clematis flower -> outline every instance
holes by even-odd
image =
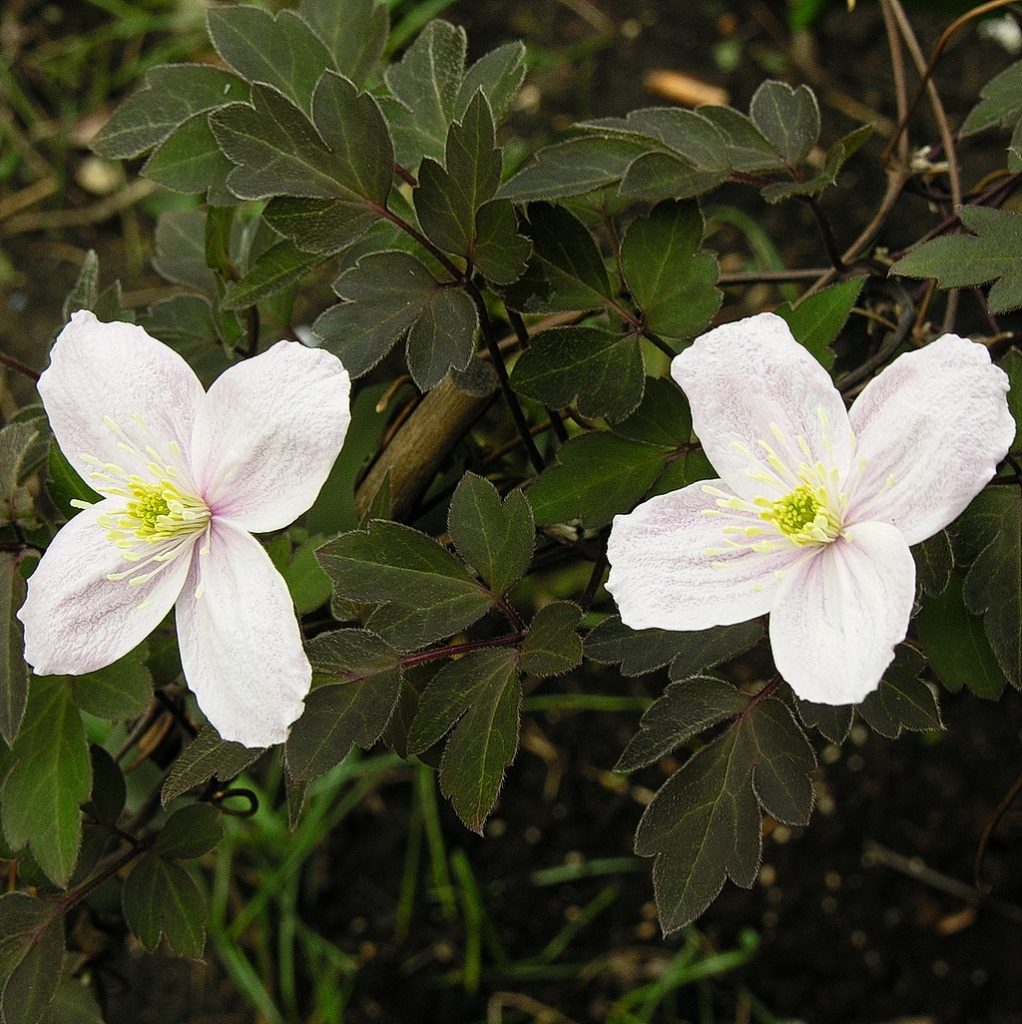
[[[914,597],[915,566],[909,547],[933,535],[956,518],[991,478],[1013,440],[1015,428],[1007,403],[1008,380],[981,345],[951,334],[899,358],[870,382],[848,412],[825,370],[793,337],[782,318],[764,313],[705,333],[672,362],[672,375],[689,397],[694,428],[720,477],[653,498],[614,520],[608,550],[611,569],[607,585],[629,627],[692,630],[734,624],[770,612],[769,631],[776,668],[802,700],[834,705],[857,703],[876,687],[906,632]]]
[[[349,376],[334,355],[285,341],[224,371],[207,393],[182,357],[133,324],[100,322],[90,312],[77,312],[58,337],[38,387],[58,445],[75,468],[103,498],[95,504],[75,503],[82,509],[56,535],[28,583],[27,599],[17,615],[25,625],[25,658],[38,674],[84,674],[104,667],[137,646],[174,607],[184,676],[205,714],[223,738],[256,747],[281,742],[302,710],[312,675],[286,584],[252,534],[284,528],[313,503],[340,449],[349,421]]]

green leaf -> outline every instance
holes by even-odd
[[[425,155],[437,160],[441,159],[448,128],[459,112],[458,103],[464,72],[467,43],[465,31],[440,20],[430,22],[404,54],[400,62],[389,67],[385,73],[386,82],[397,102],[388,104],[387,108],[398,151],[398,160],[414,172],[421,156]]]
[[[663,695],[645,711],[640,721],[640,731],[632,737],[613,770],[620,772],[630,772],[652,764],[681,747],[698,734],[727,719],[737,716],[747,706],[748,698],[728,682],[709,676],[698,676],[668,685]]]
[[[248,308],[302,279],[308,272],[325,260],[325,255],[300,250],[291,240],[282,239],[259,255],[240,279],[229,283],[224,294],[221,308],[228,311],[235,311]]]
[[[419,609],[441,634],[450,635],[474,622],[489,610],[493,601],[490,593],[477,582],[457,558],[429,537],[404,525],[383,521],[372,521],[366,530],[347,533],[319,549],[316,556],[332,581],[336,596],[362,602],[394,602],[400,606]]]
[[[164,858],[177,860],[198,858],[217,846],[225,836],[220,812],[208,803],[195,803],[181,807],[170,816],[158,834],[151,850],[154,854]]]
[[[980,100],[969,113],[959,131],[959,135],[964,138],[992,128],[1013,129],[1022,118],[1022,60],[1011,65],[991,79],[980,90]]]
[[[476,305],[466,292],[456,287],[445,287],[433,292],[430,301],[409,330],[406,347],[408,369],[420,390],[427,391],[439,384],[451,369],[465,370],[471,361],[475,346],[475,338],[479,323]]]
[[[717,259],[712,253],[699,251],[704,227],[697,203],[665,202],[656,206],[649,216],[632,222],[621,245],[621,261],[624,278],[643,315],[645,326],[656,334],[670,338],[691,338],[706,327],[720,306],[722,294],[715,286],[718,276]]]
[[[799,300],[795,306],[785,303],[775,311],[788,323],[794,337],[828,370],[833,367],[835,355],[830,346],[841,332],[860,293],[866,277],[857,277],[832,285]]]
[[[994,282],[988,294],[988,309],[995,315],[1022,307],[1022,215],[997,209],[975,206],[963,206],[959,212],[962,224],[974,234],[939,237],[923,243],[894,264],[891,272],[906,276],[935,278],[940,288],[968,287]]]
[[[235,201],[226,188],[226,178],[234,166],[223,154],[209,125],[207,113],[200,113],[187,120],[158,145],[141,170],[143,176],[173,191],[186,194],[207,193],[211,202]]]
[[[1001,667],[1014,688],[1022,688],[1022,497],[1017,488],[993,487],[981,492],[953,527],[954,536],[968,531],[983,544],[965,578],[963,592],[966,606],[974,615],[982,615],[986,635]]]
[[[511,386],[520,394],[555,408],[565,408],[574,404],[582,415],[589,418],[604,416],[614,420],[623,419],[637,407],[642,399],[645,377],[639,339],[633,335],[622,336],[596,327],[566,326],[544,331],[534,337],[529,348],[518,358],[511,376]]]
[[[679,387],[670,378],[647,378],[641,405],[624,420],[614,425],[613,432],[618,435],[673,451],[693,441],[691,414],[686,397]]]
[[[2,552],[0,558],[0,642],[0,734],[9,747],[13,745],[20,730],[28,700],[28,674],[23,655],[24,643],[22,626],[14,615],[24,602],[26,594],[25,582],[14,552]]]
[[[440,284],[419,260],[404,252],[390,251],[369,254],[339,277],[333,287],[343,301],[322,313],[312,328],[323,339],[325,347],[339,356],[351,375],[360,377],[380,361],[407,330],[417,328],[408,341],[408,365],[421,388],[435,386],[451,366],[466,368],[471,358],[477,324],[475,306],[462,290]]]
[[[393,152],[387,128],[375,100],[367,94],[358,94],[351,82],[329,71],[323,74],[313,98],[314,126],[304,113],[272,89],[261,86],[252,87],[252,105],[233,104],[210,115],[210,124],[220,147],[237,166],[228,177],[231,192],[245,200],[282,195],[324,199],[364,200],[367,206],[382,206],[388,196],[392,177]]]
[[[631,163],[647,151],[647,147],[639,142],[619,138],[587,136],[562,142],[540,150],[530,163],[501,186],[496,195],[517,202],[529,202],[581,196],[622,181]]]
[[[108,826],[114,826],[123,811],[127,795],[125,777],[118,764],[106,750],[97,744],[91,744],[90,749],[90,761],[92,768],[92,787],[89,801],[85,806],[86,813],[98,821]]]
[[[292,552],[289,561],[280,571],[286,583],[299,615],[309,614],[319,608],[330,600],[332,589],[329,579],[323,571],[314,554],[319,542],[307,541]]]
[[[332,255],[346,248],[365,233],[378,218],[378,213],[361,200],[325,199],[304,199],[284,196],[272,198],[263,211],[263,219],[275,231],[283,236],[304,252]]]
[[[912,548],[915,560],[917,582],[924,593],[932,597],[940,596],[950,581],[954,565],[954,559],[947,531],[942,530],[930,538]]]
[[[521,696],[517,668],[517,652],[510,649],[494,649],[472,652],[444,666],[422,693],[408,739],[409,752],[420,752],[437,742],[447,731],[453,729],[445,747],[440,773],[441,788],[466,826],[478,833],[492,809],[502,784],[504,771],[517,751]]]
[[[103,1024],[103,1017],[95,998],[84,982],[65,976],[58,983],[54,997],[40,1024]]]
[[[902,647],[897,651],[895,660],[885,673],[877,690],[873,691],[858,707],[859,713],[876,733],[895,740],[904,730],[913,731],[939,730],[943,728],[938,706],[932,690],[918,676],[924,665],[923,657],[910,648]]]
[[[530,240],[518,233],[518,223],[511,201],[498,199],[483,204],[476,216],[476,237],[473,255],[476,268],[493,283],[500,285],[510,285],[523,275],[532,248]]]
[[[156,66],[147,72],[144,86],[120,105],[92,141],[91,148],[97,153],[108,158],[132,158],[161,143],[176,129],[195,116],[231,103],[248,101],[249,86],[230,72],[206,65],[190,64]]]
[[[386,45],[389,29],[389,5],[372,0],[302,0],[298,10],[328,49],[337,70],[358,85],[362,84],[379,63]]]
[[[957,692],[964,683],[976,696],[999,700],[1004,688],[1005,678],[984,632],[982,619],[970,613],[964,602],[961,578],[953,575],[942,593],[924,599],[916,621],[919,638],[935,674],[948,691]]]
[[[521,41],[515,41],[503,45],[484,55],[468,69],[461,83],[456,109],[461,112],[467,108],[476,92],[481,90],[488,103],[495,122],[499,123],[509,108],[526,74],[526,47]]]
[[[1013,347],[1008,350],[1000,361],[999,366],[1008,376],[1010,388],[1007,398],[1010,413],[1016,424],[1016,438],[1022,439],[1022,352],[1017,348]]]
[[[183,867],[148,852],[139,858],[123,886],[122,893],[122,908],[127,925],[148,951],[154,950],[162,933],[175,951],[183,955],[197,957],[201,955],[205,942],[206,900],[200,888]]]
[[[703,171],[726,172],[728,168],[725,140],[714,124],[702,116],[702,112],[686,110],[675,107],[652,107],[632,111],[623,118],[604,118],[581,122],[579,126],[604,134],[644,142],[653,142],[679,156],[693,169]]]
[[[286,744],[285,755],[290,775],[298,781],[305,782],[324,774],[345,758],[355,744],[367,750],[380,736],[386,727],[400,694],[402,675],[399,653],[366,630],[345,629],[320,634],[308,644],[308,654],[315,671],[331,680],[331,684],[316,686],[308,697],[304,714],[293,727]]]
[[[814,753],[786,707],[776,700],[765,700],[749,709],[718,738],[700,749],[660,788],[643,815],[636,834],[635,851],[642,856],[656,856],[653,873],[657,905],[663,929],[668,933],[693,921],[712,901],[728,877],[745,888],[752,886],[758,870],[761,847],[761,824],[758,803],[780,820],[800,824],[807,822],[812,806],[812,787],[807,775],[815,765]]]
[[[667,198],[688,199],[702,195],[719,185],[726,177],[726,171],[709,171],[696,168],[684,160],[667,153],[653,152],[642,155],[630,165],[620,185],[620,194],[627,197],[654,201]]]
[[[815,728],[823,736],[834,744],[842,744],[847,737],[853,721],[854,711],[852,705],[836,706],[817,704],[796,698],[795,703],[801,722],[808,728]]]
[[[670,664],[669,672],[671,680],[682,680],[700,671],[713,667],[737,657],[753,648],[763,637],[763,627],[759,619],[726,626],[712,627],[706,630],[687,632],[682,634],[687,641]]]
[[[540,203],[529,206],[527,232],[532,242],[533,252],[526,275],[509,289],[505,297],[511,307],[529,313],[602,307],[612,294],[610,283],[602,257],[588,229],[570,212],[560,207]]]
[[[713,125],[724,139],[727,165],[734,170],[751,173],[783,169],[784,164],[768,140],[747,115],[727,106],[704,106],[699,109],[698,114]]]
[[[91,673],[69,677],[70,695],[79,709],[100,718],[120,720],[138,716],[145,710],[153,696],[153,681],[146,664],[147,648],[144,642],[129,653],[110,665]]]
[[[165,806],[177,797],[192,789],[205,784],[215,777],[221,782],[228,782],[250,766],[263,753],[263,749],[247,748],[236,742],[222,740],[212,728],[205,728],[176,759],[161,792],[161,802]]]
[[[91,249],[86,252],[80,271],[72,288],[65,298],[62,307],[62,317],[64,321],[69,320],[72,313],[78,310],[85,309],[92,310],[98,300],[99,268],[99,260],[96,251]]]
[[[155,232],[155,251],[152,261],[154,269],[166,280],[192,288],[212,297],[216,291],[215,273],[207,266],[205,247],[205,214],[198,210],[178,210],[162,214],[158,220]]]
[[[222,58],[240,75],[250,82],[262,84],[280,92],[300,108],[309,109],[313,92],[322,72],[333,65],[331,54],[305,21],[293,11],[285,10],[274,16],[256,6],[240,5],[210,9],[208,13],[209,32],[214,46]]]
[[[496,488],[482,477],[472,473],[465,473],[451,499],[448,516],[448,532],[458,552],[465,561],[477,571],[495,593],[503,595],[525,574],[532,559],[534,543],[534,521],[531,507],[521,490],[512,490],[502,502]]]
[[[773,147],[778,156],[789,166],[794,167],[801,163],[818,140],[820,129],[820,115],[815,95],[808,86],[802,85],[795,89],[781,81],[765,81],[756,91],[750,105],[750,118],[755,126]]]
[[[527,493],[537,524],[542,525],[565,523],[579,520],[584,528],[593,529],[608,524],[615,514],[631,510],[645,495],[663,468],[664,453],[653,446],[625,439],[603,431],[595,431],[569,440],[557,451],[558,464],[547,469],[536,481]]]
[[[539,609],[531,622],[521,649],[520,667],[525,672],[544,677],[560,675],[578,666],[582,660],[583,644],[576,630],[582,617],[582,609],[570,601],[553,601]]]
[[[79,712],[72,702],[65,677],[33,677],[23,724],[12,749],[12,765],[3,788],[2,819],[4,834],[14,850],[20,849],[27,843],[40,868],[58,885],[65,885],[74,868],[81,840],[80,804],[88,798],[91,788],[91,765],[85,732]]]
[[[61,975],[65,951],[63,915],[55,905],[21,892],[9,892],[0,896],[0,1018],[7,1024],[38,1024],[54,997]]]
[[[838,175],[846,162],[865,142],[873,132],[873,126],[869,124],[861,126],[838,141],[828,150],[824,166],[818,174],[808,180],[791,182],[777,182],[766,186],[760,191],[767,202],[774,203],[797,196],[815,196],[837,182]]]
[[[473,252],[476,236],[476,215],[482,205],[492,198],[500,181],[501,157],[495,146],[493,118],[483,93],[477,92],[471,101],[461,122],[453,124],[447,134],[444,166],[429,158],[423,160],[418,173],[419,185],[414,194],[416,212],[420,225],[428,238],[447,252],[467,258]]]
[[[30,492],[19,484],[40,433],[37,420],[9,423],[0,430],[0,524],[23,521],[31,522],[33,515],[33,502]]]

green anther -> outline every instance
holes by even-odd
[[[157,532],[159,519],[170,515],[170,509],[161,487],[150,485],[135,485],[131,488],[136,500],[127,503],[127,515],[138,522],[138,526],[134,532],[140,537],[149,536]]]
[[[775,502],[769,512],[762,513],[763,518],[774,522],[783,533],[790,537],[797,537],[802,534],[806,527],[813,523],[820,512],[820,503],[810,487],[801,486],[783,498]]]

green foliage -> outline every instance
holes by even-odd
[[[805,297],[793,306],[787,302],[775,311],[788,323],[794,337],[828,370],[833,368],[835,355],[831,347],[843,328],[862,290],[865,278],[859,277],[835,284]]]
[[[555,601],[540,608],[530,624],[521,649],[520,667],[525,672],[544,677],[560,675],[577,667],[582,661],[583,643],[576,631],[582,617],[582,609],[570,601]]]
[[[0,556],[0,646],[0,734],[9,747],[13,744],[20,730],[28,700],[28,671],[23,656],[24,643],[21,624],[15,617],[15,612],[24,603],[26,588],[17,559],[12,552],[2,552]]]
[[[804,85],[794,88],[780,81],[767,81],[758,88],[750,103],[750,120],[770,144],[778,158],[787,166],[796,166],[803,161],[819,138],[820,128],[819,108],[813,91]]]
[[[1016,173],[1022,170],[1022,151],[1019,144],[1022,121],[1022,61],[1013,64],[990,80],[980,91],[981,100],[970,112],[959,130],[960,137],[965,138],[993,128],[1008,129],[1012,130],[1012,139],[1008,151],[1007,164],[1009,171]]]
[[[910,648],[903,647],[898,650],[895,660],[885,673],[878,689],[869,694],[858,708],[860,714],[875,732],[892,739],[897,738],[903,730],[922,731],[943,728],[937,703],[932,690],[918,677],[924,663],[922,657]]]
[[[949,537],[946,529],[941,531],[912,549],[916,564],[917,581],[923,593],[935,598],[943,593],[949,582],[954,568],[954,558]]]
[[[380,61],[386,45],[389,27],[389,12],[387,4],[369,0],[302,0],[299,11],[325,45],[337,70],[357,85],[361,86]]]
[[[255,748],[248,748],[234,742],[222,740],[213,729],[207,728],[200,732],[177,758],[162,788],[161,799],[164,806],[177,797],[215,778],[221,782],[228,782],[255,762],[263,751]]]
[[[963,206],[959,212],[961,224],[974,234],[943,236],[924,242],[894,264],[891,272],[911,277],[933,277],[941,288],[967,287],[992,283],[986,302],[991,313],[997,314],[1016,309],[1022,305],[1022,216],[1007,211],[977,206]]]
[[[209,804],[197,803],[184,806],[173,812],[160,830],[152,847],[153,854],[168,859],[192,859],[200,857],[217,846],[224,834],[220,813]]]
[[[71,697],[80,710],[101,718],[116,720],[131,718],[140,715],[151,701],[153,693],[153,682],[146,664],[147,646],[143,643],[111,665],[91,673],[68,677],[68,684]]]
[[[33,420],[9,423],[0,432],[0,524],[24,522],[31,524],[33,517],[34,503],[30,493],[22,484],[28,466],[33,460],[35,443],[40,434],[38,421]]]
[[[7,1024],[37,1024],[54,997],[60,979],[65,949],[63,918],[53,905],[22,892],[9,892],[0,896],[0,1018]]]
[[[122,909],[128,926],[147,950],[154,951],[162,934],[173,949],[182,955],[201,956],[205,943],[205,925],[207,906],[203,892],[185,868],[154,853],[145,853],[136,862],[122,888]]]

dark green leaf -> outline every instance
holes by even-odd
[[[1010,413],[1016,424],[1016,439],[1022,439],[1022,351],[1012,346],[999,362],[1000,367],[1008,376],[1010,388],[1007,398]]]
[[[955,534],[969,530],[976,537],[989,540],[979,552],[966,576],[963,590],[966,606],[974,615],[982,615],[985,632],[1000,665],[1013,687],[1022,688],[1022,497],[1017,488],[995,487],[982,491],[955,525]]]
[[[92,768],[92,788],[89,802],[84,808],[88,815],[108,826],[114,826],[124,808],[127,795],[125,777],[118,764],[106,750],[97,744],[91,744],[90,749],[90,761]]]
[[[454,727],[445,747],[440,774],[441,787],[465,825],[478,832],[496,801],[506,766],[511,762],[517,749],[521,697],[517,669],[517,652],[510,649],[493,649],[470,653],[444,666],[422,693],[408,739],[408,748],[413,753],[425,750]]]
[[[167,859],[193,859],[201,856],[216,847],[224,838],[224,830],[220,812],[208,803],[193,803],[180,808],[171,815],[158,834],[152,849],[154,854]]]
[[[0,556],[0,640],[0,733],[9,747],[13,744],[21,728],[28,697],[28,672],[23,656],[24,644],[22,627],[14,615],[24,602],[26,593],[24,580],[14,552],[2,552]]]
[[[373,521],[366,530],[347,533],[319,549],[317,557],[330,578],[339,597],[364,602],[391,602],[420,609],[450,634],[476,621],[491,608],[491,596],[471,575],[457,558],[429,537],[408,527],[393,522]]]
[[[795,338],[828,370],[833,367],[835,355],[830,347],[843,328],[865,282],[865,277],[857,277],[830,286],[803,298],[794,307],[789,303],[785,303],[775,311],[788,323]]]
[[[544,331],[534,337],[529,349],[522,353],[514,368],[511,378],[512,387],[520,394],[556,408],[564,408],[574,404],[585,418],[605,416],[614,420],[623,419],[638,406],[642,398],[645,378],[639,339],[634,336],[621,336],[595,327],[567,326]]]
[[[686,642],[671,663],[669,673],[672,680],[681,680],[703,670],[733,659],[749,650],[763,638],[763,628],[760,621],[753,620],[732,625],[713,627],[706,630],[687,632],[682,634]]]
[[[765,81],[756,91],[750,105],[750,115],[752,122],[773,147],[778,156],[788,165],[794,167],[803,161],[818,140],[820,129],[819,108],[814,94],[808,86],[802,85],[795,89],[781,81]]]
[[[192,789],[205,784],[215,777],[221,782],[228,782],[250,766],[262,753],[262,749],[248,748],[238,743],[222,740],[211,727],[201,732],[179,756],[174,763],[161,792],[161,800],[164,806],[177,797]]]
[[[725,138],[712,123],[703,117],[701,111],[696,112],[673,107],[656,107],[634,110],[622,118],[604,118],[579,123],[581,127],[600,133],[638,141],[658,143],[680,157],[693,169],[725,173],[728,169]]]
[[[92,310],[98,298],[99,270],[99,261],[96,251],[91,249],[86,252],[80,271],[72,288],[65,298],[62,308],[62,317],[65,321],[69,320],[72,313],[81,309]]]
[[[21,892],[10,892],[0,896],[0,1018],[7,1024],[38,1024],[54,996],[61,974],[65,950],[63,916],[58,907]]]
[[[300,250],[292,241],[282,239],[259,255],[240,279],[229,283],[220,307],[230,312],[245,309],[301,280],[310,270],[324,261],[325,255]]]
[[[146,665],[147,649],[145,642],[111,665],[91,673],[69,677],[70,695],[81,710],[101,718],[116,720],[131,718],[141,714],[145,710],[153,696],[153,681]]]
[[[635,441],[643,442],[670,450],[674,450],[693,441],[691,414],[686,397],[679,387],[670,378],[647,378],[643,398],[639,407],[623,421],[614,425],[614,433]]]
[[[964,138],[992,128],[1013,129],[1022,117],[1022,60],[1013,64],[986,83],[980,90],[980,101],[969,113],[958,132]]]
[[[40,432],[37,420],[9,423],[0,430],[0,524],[24,521],[31,523],[33,516],[33,502],[30,492],[20,484],[26,466],[33,457],[34,448]]]
[[[307,699],[305,713],[293,727],[285,748],[289,772],[297,781],[308,781],[327,772],[347,756],[354,744],[368,749],[383,733],[400,693],[402,675],[399,654],[369,631],[346,629],[320,634],[308,646],[309,657],[315,671],[331,680],[330,684],[316,687]]]
[[[203,349],[214,357],[223,357],[223,351],[218,340],[210,302],[206,297],[195,295],[177,295],[155,303],[150,307],[143,323],[148,332],[172,347],[193,346]],[[198,372],[202,377],[202,372],[199,368]]]
[[[790,825],[808,825],[813,805],[814,792],[810,774],[817,765],[812,747],[787,707],[778,700],[766,700],[760,704],[750,716],[746,730],[757,749],[756,764],[753,774],[753,785],[757,798],[764,810],[777,820]]]
[[[555,144],[539,151],[530,163],[501,186],[497,196],[519,202],[559,199],[584,195],[622,180],[632,162],[648,150],[642,143],[619,138],[601,137],[584,137]]]
[[[154,67],[147,72],[144,86],[120,105],[93,140],[92,149],[101,155],[110,158],[132,158],[161,143],[176,129],[195,116],[233,102],[246,102],[249,97],[248,85],[229,72],[207,65],[181,64]]]
[[[818,174],[808,180],[785,183],[779,182],[765,186],[761,191],[764,198],[771,203],[798,196],[814,196],[836,183],[839,174],[845,163],[862,146],[872,133],[874,127],[868,124],[861,126],[838,141],[828,150],[824,166]]]
[[[518,233],[518,223],[511,201],[498,199],[485,203],[476,214],[476,238],[473,256],[476,268],[487,278],[496,284],[510,285],[523,274],[532,247],[529,239]]]
[[[598,430],[570,440],[557,451],[558,464],[546,470],[527,493],[537,523],[541,525],[567,523],[577,520],[587,529],[597,528],[610,522],[615,514],[631,510],[647,492],[663,468],[664,453],[653,446],[629,440]]]
[[[730,107],[722,106],[704,106],[699,109],[700,116],[711,123],[725,139],[726,164],[734,170],[750,173],[782,169],[784,165],[770,143],[749,117]]]
[[[472,473],[465,473],[451,500],[448,517],[448,532],[460,556],[477,571],[495,593],[503,595],[525,574],[531,562],[534,543],[534,524],[531,506],[520,489],[510,492],[502,502],[496,488],[485,479]]]
[[[209,126],[207,113],[200,113],[187,120],[158,145],[142,169],[142,175],[173,191],[187,194],[208,193],[211,202],[235,201],[226,190],[226,179],[234,165],[223,155]]]
[[[88,798],[91,788],[91,765],[84,727],[79,712],[72,702],[65,677],[32,677],[24,723],[12,748],[12,764],[3,789],[2,821],[5,836],[15,850],[27,844],[40,867],[58,886],[65,884],[74,868],[81,840],[80,803]]]
[[[668,198],[683,199],[696,197],[713,189],[727,177],[724,170],[705,170],[694,167],[684,160],[667,153],[653,152],[642,155],[630,165],[620,185],[620,194],[636,199],[658,200]]]
[[[477,91],[481,90],[489,105],[495,123],[499,123],[509,107],[521,84],[526,72],[525,60],[526,48],[519,40],[501,46],[483,56],[468,69],[461,83],[456,110],[461,111],[466,109]]]
[[[722,294],[715,286],[718,276],[717,259],[712,253],[699,251],[703,233],[703,221],[697,203],[666,202],[660,204],[645,218],[638,219],[630,225],[621,247],[621,260],[623,275],[648,329],[659,335],[670,338],[691,338],[706,327],[720,306]]]
[[[941,288],[966,287],[994,282],[988,294],[989,311],[996,315],[1022,306],[1022,215],[998,209],[975,206],[964,206],[959,213],[962,224],[974,234],[939,237],[923,243],[894,264],[891,272],[911,277],[935,277]]]
[[[854,713],[852,706],[836,706],[817,704],[796,698],[796,706],[800,719],[806,727],[817,729],[826,739],[835,744],[843,743],[849,732],[853,721]]]
[[[154,950],[162,933],[175,951],[183,955],[197,957],[201,955],[205,942],[205,923],[207,912],[205,897],[195,881],[182,866],[147,852],[140,857],[124,884],[122,891],[122,907],[126,923],[147,950]]]
[[[540,608],[533,618],[521,648],[520,666],[523,671],[544,677],[560,675],[578,666],[582,660],[583,646],[577,630],[582,614],[582,608],[570,601],[554,601]]]
[[[964,603],[961,578],[953,575],[941,594],[925,598],[916,621],[919,638],[935,674],[948,691],[957,692],[964,684],[977,696],[993,699],[1001,697],[1005,682],[1005,677],[985,635],[982,619],[970,613]]]
[[[330,256],[344,249],[366,232],[379,215],[361,200],[325,199],[304,199],[288,197],[274,197],[263,210],[263,218],[268,225],[304,251]]]
[[[466,292],[456,286],[437,289],[408,332],[406,354],[409,371],[420,390],[427,391],[439,384],[451,369],[463,370],[470,364],[475,346],[475,337],[478,327],[478,312],[475,304]]]
[[[415,207],[419,222],[427,237],[445,251],[467,258],[473,252],[476,236],[476,214],[480,207],[493,197],[500,180],[501,154],[495,147],[493,119],[484,95],[479,91],[471,101],[461,122],[452,125],[447,135],[444,167],[427,157],[418,169],[419,186],[415,192]]]
[[[615,766],[614,771],[630,772],[649,765],[674,752],[698,734],[723,721],[736,716],[745,709],[749,698],[729,683],[710,676],[698,676],[668,685],[663,695],[645,711],[640,722],[640,731],[633,736]]]
[[[389,26],[388,4],[372,0],[302,0],[298,11],[307,21],[330,52],[336,69],[360,86],[380,61],[387,41]]]
[[[507,291],[506,300],[511,307],[526,312],[541,312],[571,309],[585,309],[603,306],[612,293],[610,283],[602,257],[588,229],[570,212],[560,207],[540,203],[530,205],[527,232],[532,242],[533,252],[526,275]]]
[[[155,233],[155,253],[152,260],[154,269],[166,280],[193,288],[210,296],[215,295],[216,285],[213,271],[206,265],[205,240],[205,214],[198,210],[181,210],[164,213],[158,220]]]
[[[299,615],[311,613],[330,600],[332,589],[331,583],[316,559],[315,552],[319,542],[307,541],[292,552],[289,561],[280,571],[287,585]]]
[[[293,11],[285,10],[274,16],[256,6],[240,5],[211,9],[208,14],[210,36],[218,53],[239,74],[250,82],[271,86],[304,110],[309,109],[313,92],[322,72],[333,65],[331,54],[305,21]]]
[[[459,113],[458,102],[463,79],[467,44],[465,31],[442,21],[432,21],[423,31],[405,53],[399,63],[391,65],[385,73],[386,82],[398,102],[386,105],[398,150],[398,160],[414,172],[421,156],[425,155],[437,160],[441,159],[448,127]]]
[[[42,1019],[41,1024],[103,1024],[103,1017],[95,998],[85,983],[74,978],[65,976],[59,982],[53,1000]]]
[[[885,673],[877,690],[873,691],[858,707],[859,713],[875,732],[890,739],[897,738],[903,730],[923,731],[943,728],[937,703],[933,691],[918,677],[925,660],[911,648],[903,647],[898,650],[895,660]]]

